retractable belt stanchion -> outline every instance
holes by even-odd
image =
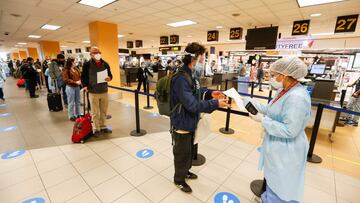
[[[132,131],[131,131],[130,135],[133,136],[142,136],[146,134],[146,131],[141,129],[140,128],[140,123],[139,106],[139,91],[137,90],[135,90],[135,109],[136,125],[136,130]]]
[[[269,94],[268,98],[269,96],[268,103],[270,103],[272,95],[272,89],[270,89]],[[271,87],[270,86],[270,88],[271,88]]]
[[[206,161],[206,158],[202,155],[198,153],[198,144],[194,144],[193,149],[193,153],[192,166],[199,166],[203,165]]]
[[[313,154],[314,149],[320,124],[324,106],[323,104],[318,104],[317,112],[316,115],[314,125],[312,131],[311,139],[310,141],[310,145],[307,157],[307,161],[313,163],[321,163],[322,161],[321,157],[320,157],[317,155]]]
[[[252,98],[254,94],[255,82],[251,82],[251,96],[250,97]]]
[[[150,90],[149,92],[150,88],[149,82],[147,79],[146,84],[147,88],[146,86],[147,100],[147,106],[143,107],[145,109],[153,109],[153,106],[150,106],[150,95],[149,94]]]
[[[266,179],[264,178],[263,180],[257,179],[259,180],[255,180],[250,183],[250,188],[254,195],[258,197],[262,197],[261,196],[266,190]]]
[[[226,117],[226,123],[224,128],[220,128],[219,131],[224,134],[234,134],[234,130],[230,128],[229,127],[230,123],[231,109],[232,108],[228,108],[227,110]],[[232,102],[232,100],[230,97],[229,99],[229,104],[233,103]]]

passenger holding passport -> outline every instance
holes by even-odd
[[[189,171],[192,165],[193,150],[195,130],[196,130],[200,117],[200,113],[211,113],[220,107],[229,107],[228,101],[220,91],[205,91],[200,88],[199,81],[193,77],[193,74],[197,68],[202,68],[203,66],[202,61],[204,61],[205,47],[197,43],[190,43],[185,49],[185,55],[182,60],[184,65],[177,72],[173,77],[171,81],[170,104],[171,109],[172,109],[170,117],[172,129],[174,162],[175,167],[174,184],[184,192],[193,192],[189,185],[185,181],[185,179],[196,179],[197,176]]]

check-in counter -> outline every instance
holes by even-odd
[[[222,78],[221,86],[221,90],[225,90],[226,82],[224,81],[229,80],[228,82],[227,89],[229,89],[233,87],[236,89],[238,89],[238,84],[236,80],[237,80],[238,73],[223,73],[221,78]]]

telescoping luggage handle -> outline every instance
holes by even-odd
[[[87,113],[91,112],[90,111],[90,107],[89,96],[89,92],[88,92],[83,89],[82,92],[83,90],[83,98],[84,98],[83,100],[83,104],[84,108],[83,106],[84,115],[86,112],[86,108],[87,110]],[[85,107],[87,106],[87,108]]]

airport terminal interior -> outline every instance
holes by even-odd
[[[358,125],[360,110],[360,0],[72,0],[0,0],[0,203],[58,203],[62,202],[85,203],[95,202],[138,203],[269,203],[287,202],[324,203],[360,203],[360,129]]]

